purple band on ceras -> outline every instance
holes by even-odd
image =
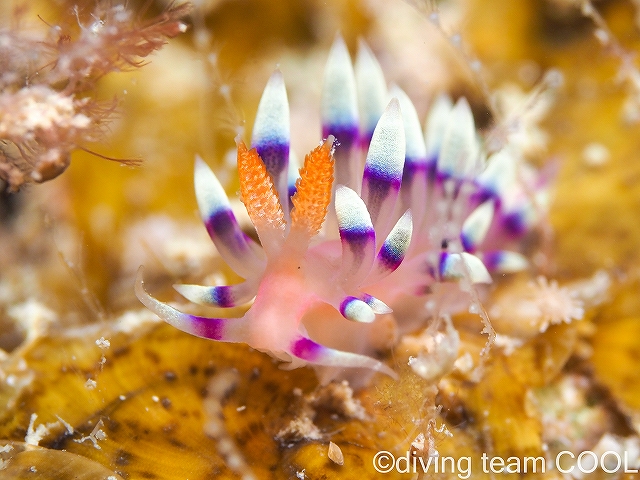
[[[212,213],[205,221],[205,226],[211,238],[224,244],[228,247],[235,246],[236,249],[239,248],[243,251],[250,249],[247,243],[250,239],[240,228],[232,210],[228,209],[221,209]]]
[[[305,337],[297,337],[290,345],[291,354],[296,357],[307,361],[312,362],[318,358],[326,348],[323,346]]]
[[[189,315],[191,321],[193,332],[196,336],[214,340],[222,340],[224,336],[224,325],[229,319],[210,318],[192,315]]]
[[[283,77],[280,71],[276,70],[271,76],[264,90],[259,104],[253,129],[251,144],[255,147],[272,179],[278,193],[285,217],[289,209],[288,194],[288,171],[290,140],[290,128],[289,105]]]

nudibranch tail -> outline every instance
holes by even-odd
[[[206,286],[186,284],[180,284],[174,285],[174,289],[187,299],[197,304],[224,308],[242,305],[250,301],[256,295],[258,288],[258,282],[254,279],[234,285],[226,286]]]
[[[201,216],[206,228],[220,255],[229,266],[239,275],[245,278],[264,269],[266,263],[263,257],[259,256],[261,249],[255,242],[242,231],[232,210],[226,193],[215,175],[202,159],[196,156],[194,180],[196,196]]]
[[[243,318],[211,318],[192,315],[181,312],[170,306],[156,299],[145,291],[143,277],[143,267],[140,267],[136,276],[135,291],[137,298],[150,310],[163,320],[181,331],[199,337],[219,341],[236,343],[245,342],[249,339],[248,322]]]
[[[386,374],[395,379],[399,376],[388,366],[381,362],[370,357],[358,354],[332,349],[315,342],[304,336],[299,335],[290,343],[290,354],[311,364],[334,367],[366,368]]]
[[[277,69],[271,76],[263,92],[258,108],[252,134],[251,144],[256,149],[275,185],[286,218],[289,211],[287,176],[288,170],[290,143],[290,128],[289,105],[284,80],[281,72]]]
[[[323,144],[315,148],[311,153],[306,156],[303,167],[300,171],[300,177],[296,184],[296,193],[292,199],[293,207],[291,214],[291,231],[302,231],[309,239],[318,234],[326,217],[328,207],[330,203],[333,180],[333,171],[334,167],[333,152],[334,137],[330,135]]]
[[[273,182],[263,162],[255,149],[248,150],[243,141],[238,141],[238,169],[241,197],[250,218],[260,239],[262,246],[268,254],[279,250],[284,239],[286,224],[283,211]]]

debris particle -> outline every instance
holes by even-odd
[[[88,379],[85,383],[85,388],[89,389],[87,390],[92,390],[96,388],[97,387],[97,383],[96,381],[92,379]]]
[[[314,423],[312,418],[307,411],[290,421],[288,425],[280,430],[276,435],[276,439],[284,443],[293,442],[303,440],[320,440],[322,436],[318,427]],[[315,417],[315,410],[309,409],[313,414]]]
[[[307,469],[303,469],[303,470],[296,472],[296,477],[300,480],[305,480],[305,470]]]
[[[13,450],[14,448],[12,445],[8,444],[7,445],[0,447],[0,453],[7,453]]]
[[[338,383],[334,382],[318,388],[313,392],[305,397],[306,402],[314,408],[322,408],[334,412],[343,417],[349,419],[355,419],[364,420],[368,418],[365,410],[360,401],[353,397],[353,390],[345,379],[344,380]]]
[[[159,397],[155,395],[154,395],[150,398],[152,398],[152,401],[158,403],[159,401]]]
[[[109,348],[110,346],[110,341],[104,338],[104,337],[100,337],[102,338],[96,340],[95,343],[99,348],[104,350]]]
[[[330,442],[328,450],[328,458],[338,465],[344,465],[344,459],[343,454],[340,448],[334,442]]]
[[[236,411],[240,412],[246,410],[246,405],[242,405],[244,406],[237,407],[236,410]]]
[[[56,415],[56,419],[57,417],[58,419],[66,429],[68,434],[72,435],[74,433],[74,429],[73,426],[61,418],[60,416]]]
[[[126,400],[126,396],[125,395],[121,395],[120,394],[119,399],[122,401]]]
[[[45,424],[41,424],[34,428],[36,419],[37,419],[37,414],[33,413],[30,418],[30,421],[25,438],[25,442],[29,445],[38,446],[40,441],[47,435],[49,434],[51,428],[54,428],[60,424],[56,422]]]
[[[424,433],[420,433],[414,440],[411,445],[411,449],[416,451],[419,452],[423,452],[425,449],[425,437]]]
[[[84,436],[79,439],[73,439],[77,443],[82,443],[88,440],[93,443],[94,448],[99,449],[100,451],[101,447],[98,443],[98,441],[102,441],[106,439],[107,435],[101,428],[104,424],[101,418],[88,436]]]

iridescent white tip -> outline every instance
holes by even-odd
[[[284,144],[289,145],[290,141],[290,126],[289,105],[284,81],[282,73],[277,69],[271,76],[264,89],[258,108],[252,134],[252,139],[251,143],[255,147],[271,143]]]
[[[401,184],[405,158],[405,136],[402,116],[398,99],[394,98],[390,102],[376,126],[370,145],[366,160],[362,184],[362,197],[366,204],[374,226],[377,232],[384,231],[389,222],[389,218],[392,214]]]
[[[456,103],[450,113],[442,141],[437,163],[438,170],[441,175],[462,179],[474,173],[479,159],[479,147],[476,135],[474,120],[469,104],[465,98],[461,97]]]
[[[334,41],[325,67],[324,82],[322,93],[321,106],[322,123],[324,128],[347,127],[358,128],[358,110],[355,75],[347,47],[342,37],[338,35]],[[326,134],[335,132],[329,130]]]
[[[274,182],[286,219],[289,210],[287,177],[288,173],[288,168],[290,140],[290,120],[288,100],[284,81],[281,72],[276,70],[271,76],[264,90],[259,104],[252,135],[252,146],[256,148]]]
[[[529,267],[529,261],[522,255],[520,253],[508,251],[493,251],[491,252],[485,252],[482,257],[484,262],[489,270],[499,273],[514,273],[525,270]]]
[[[441,146],[449,116],[453,107],[453,104],[449,96],[445,94],[440,94],[434,101],[429,111],[425,127],[425,137],[427,152],[429,159],[433,159],[437,158]]]
[[[335,206],[342,245],[342,265],[341,278],[344,284],[351,287],[357,287],[371,270],[375,254],[376,236],[368,211],[363,201],[354,191],[347,187],[340,185],[336,188],[335,199]]]
[[[493,200],[488,200],[479,206],[470,214],[462,225],[461,238],[464,250],[471,252],[475,251],[480,243],[485,239],[493,218],[495,208]]]
[[[516,182],[516,158],[505,148],[491,155],[488,159],[485,170],[480,173],[476,179],[477,184],[486,191],[497,196],[502,196],[506,194]]]
[[[366,280],[367,284],[373,283],[385,277],[397,269],[404,259],[410,245],[413,228],[413,223],[411,211],[407,210],[397,222],[383,243],[375,259],[371,275]]]
[[[364,41],[360,40],[355,66],[355,74],[359,109],[361,121],[361,130],[366,140],[369,140],[374,130],[376,125],[386,106],[387,100],[387,91],[385,79],[380,65],[372,52],[368,46]]]
[[[393,85],[390,91],[390,95],[398,99],[403,119],[406,143],[406,158],[410,161],[422,163],[426,161],[426,147],[419,118],[415,108],[412,102],[405,92],[397,85]]]
[[[477,257],[466,252],[458,253],[451,253],[445,252],[441,254],[439,271],[441,279],[445,281],[458,281],[464,279],[468,279],[472,284],[479,283],[492,283],[492,279],[483,262]]]
[[[368,304],[361,300],[353,297],[349,297],[343,301],[340,309],[343,316],[348,319],[354,321],[361,323],[372,323],[375,319],[375,314],[372,308]]]

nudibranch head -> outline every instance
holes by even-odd
[[[226,308],[251,304],[241,318],[210,318],[183,313],[149,295],[143,288],[142,269],[137,276],[136,295],[146,306],[170,324],[190,334],[222,342],[242,342],[295,366],[361,367],[395,376],[389,367],[372,356],[376,349],[372,333],[380,315],[388,315],[404,297],[430,295],[432,284],[465,282],[466,286],[491,282],[493,272],[514,272],[528,267],[525,257],[516,251],[518,238],[532,228],[538,218],[528,191],[542,192],[541,182],[534,178],[524,186],[516,173],[517,154],[507,148],[487,156],[478,136],[469,104],[463,97],[454,103],[444,94],[433,102],[424,130],[411,100],[397,85],[388,90],[379,64],[367,46],[361,43],[355,71],[344,42],[338,37],[331,51],[324,77],[322,120],[324,141],[310,152],[297,173],[290,155],[289,105],[282,74],[277,70],[268,82],[259,105],[250,149],[238,138],[237,155],[241,198],[260,243],[256,242],[241,229],[223,187],[209,167],[198,158],[195,165],[195,191],[202,220],[221,257],[244,281],[238,284],[217,286],[175,285],[176,291],[197,304]]]

